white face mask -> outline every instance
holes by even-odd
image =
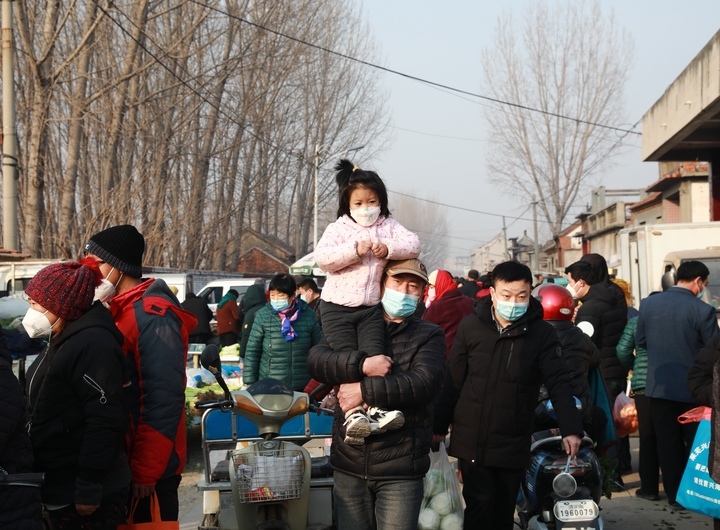
[[[53,324],[52,325],[46,315],[50,310],[46,310],[44,314],[30,307],[22,320],[22,324],[30,338],[41,338],[48,337],[51,335]]]
[[[372,226],[378,218],[380,214],[381,209],[378,205],[378,207],[374,207],[351,209],[350,212],[351,217],[360,225],[366,227]]]
[[[571,294],[574,300],[579,298],[578,294],[574,288],[569,283],[566,287],[566,288]]]
[[[99,300],[104,303],[108,303],[115,296],[116,292],[116,288],[122,278],[124,273],[121,273],[120,277],[116,284],[112,284],[107,278],[103,278],[100,285],[96,288],[95,292],[94,301]],[[109,277],[115,269],[113,267],[107,277]]]

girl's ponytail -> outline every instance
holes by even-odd
[[[348,185],[355,166],[352,162],[346,159],[341,159],[335,167],[336,172],[336,182],[340,190],[344,188]]]

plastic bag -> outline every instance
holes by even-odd
[[[718,493],[720,485],[713,480],[709,473],[709,456],[711,441],[711,422],[709,418],[712,410],[708,407],[699,407],[689,411],[678,418],[679,423],[687,423],[700,421],[692,447],[691,451],[676,497],[677,502],[689,510],[715,518],[720,518],[720,504],[718,504]]]
[[[634,400],[623,391],[616,398],[613,408],[613,416],[617,437],[621,438],[635,432],[638,428],[638,423],[637,412]]]
[[[418,524],[418,530],[461,530],[463,526],[463,512],[464,508],[457,474],[451,465],[444,444],[440,443],[439,451],[430,453],[431,464],[429,470],[424,479],[424,492]]]

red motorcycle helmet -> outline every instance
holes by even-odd
[[[572,295],[565,287],[554,284],[543,284],[532,290],[532,296],[536,298],[541,304],[543,308],[543,319],[548,320],[571,321],[575,310],[575,303]]]

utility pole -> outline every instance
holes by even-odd
[[[503,234],[504,250],[505,260],[507,260],[511,259],[511,257],[508,252],[507,237],[506,223],[505,216],[502,217],[503,225]]]
[[[2,166],[3,188],[3,247],[12,250],[19,250],[18,239],[17,212],[17,144],[14,79],[14,66],[13,62],[14,48],[13,23],[13,0],[2,0],[1,22],[2,36],[2,106],[3,114],[2,137]]]
[[[539,249],[538,238],[537,215],[537,201],[532,203],[533,209],[533,217],[534,239],[534,265],[535,273],[540,272],[539,265]]]

